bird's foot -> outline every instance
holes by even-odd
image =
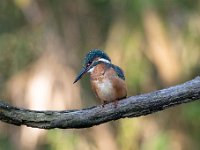
[[[103,101],[102,107],[103,107],[110,102],[106,101]]]
[[[118,100],[115,100],[114,103],[114,108],[117,108],[118,104]]]

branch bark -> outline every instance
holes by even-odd
[[[181,104],[191,102],[200,99],[200,77],[196,77],[196,78],[183,84],[182,84],[165,89],[156,91],[149,93],[136,96],[132,96],[123,100],[119,101],[116,109],[114,103],[110,103],[104,106],[105,107],[99,106],[95,106],[90,108],[78,110],[53,111],[37,111],[20,108],[14,107],[1,101],[0,104],[0,120],[7,123],[16,125],[20,126],[21,125],[25,125],[30,127],[46,129],[60,128],[64,129],[75,128],[85,128],[90,127],[114,120],[120,119],[121,118],[142,116],[166,109],[167,108]]]

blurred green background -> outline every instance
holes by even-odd
[[[56,110],[84,108],[100,104],[91,91],[88,75],[77,84],[73,85],[75,77],[82,65],[82,60],[85,54],[92,48],[102,48],[111,58],[113,63],[119,65],[125,72],[129,96],[148,92],[164,88],[187,81],[199,75],[200,69],[200,0],[170,0],[166,1],[156,0],[123,0],[89,0],[85,1],[77,0],[5,0],[0,2],[0,98],[7,101],[15,106],[38,110]],[[75,130],[41,130],[24,127],[17,127],[0,122],[0,150],[104,150],[200,150],[200,106],[199,101],[179,106],[148,116],[130,119],[123,119],[87,129]]]

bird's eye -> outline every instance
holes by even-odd
[[[87,66],[88,68],[91,64],[91,62],[88,62]]]

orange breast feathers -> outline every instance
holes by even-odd
[[[115,71],[112,67],[109,67],[104,64],[98,64],[91,73],[90,75],[91,81],[92,89],[95,93],[98,98],[103,102],[108,102],[112,101],[119,100],[126,97],[127,95],[127,90],[125,80],[122,79],[118,77],[117,73]]]

